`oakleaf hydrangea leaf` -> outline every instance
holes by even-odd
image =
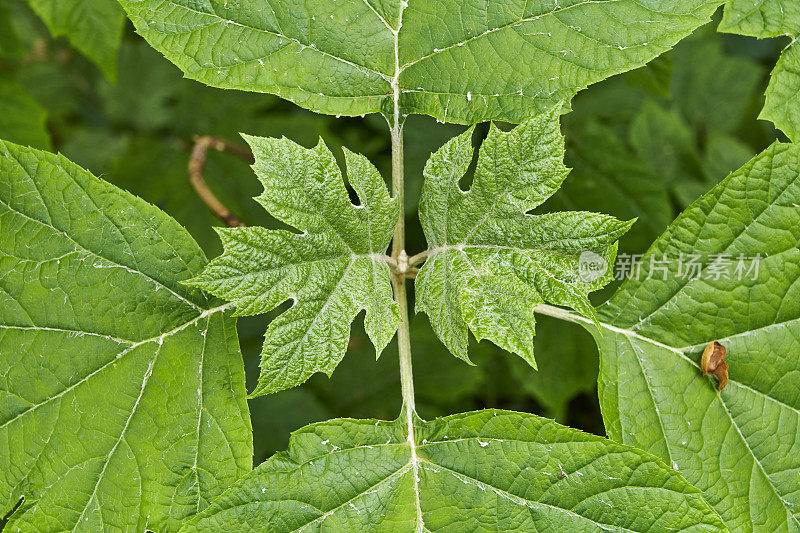
[[[248,474],[180,531],[187,533],[241,532],[245,533],[311,531],[373,531],[405,533],[433,531],[476,532],[586,532],[615,531],[651,533],[661,531],[688,532],[723,532],[728,530],[695,488],[664,463],[642,451],[575,430],[533,415],[496,410],[487,410],[450,416],[428,422],[415,419],[414,439],[406,439],[406,421],[338,419],[304,427],[293,434],[287,452],[277,454]]]
[[[479,2],[459,0],[316,0],[312,2],[241,0],[120,0],[140,34],[190,77],[211,86],[277,94],[315,112],[354,115],[383,111],[391,117],[397,104],[401,113],[429,114],[443,121],[469,124],[493,118],[517,123],[568,98],[586,86],[623,71],[639,67],[670,48],[708,20],[722,0],[544,0],[533,2],[502,0]]]
[[[604,421],[609,437],[654,453],[671,464],[704,493],[705,499],[719,512],[731,531],[800,531],[800,335],[800,146],[776,143],[740,168],[685,210],[639,261],[639,272],[625,281],[609,303],[598,310],[600,328],[583,321],[595,335],[601,354],[599,389]],[[701,375],[701,353],[715,340],[726,348],[729,380],[722,391],[716,377]]]
[[[24,497],[20,507],[11,515],[4,531],[177,531],[184,519],[203,509],[230,484],[252,468],[252,439],[245,387],[245,375],[234,322],[225,305],[179,283],[200,272],[207,261],[197,244],[179,224],[155,207],[99,179],[60,156],[0,141],[0,515],[6,515]]]
[[[564,141],[559,125],[560,105],[540,116],[531,118],[506,134],[493,125],[480,149],[472,185],[467,193],[458,187],[473,159],[472,129],[450,141],[432,155],[424,171],[425,179],[420,205],[420,218],[430,249],[425,263],[417,277],[417,310],[427,313],[437,334],[454,355],[467,361],[468,327],[479,340],[485,338],[521,356],[533,366],[534,307],[545,301],[569,306],[590,317],[596,316],[586,294],[602,287],[609,281],[618,238],[628,230],[633,222],[622,222],[610,216],[587,212],[562,212],[534,215],[528,213],[556,192],[569,172],[563,163]]]
[[[393,298],[388,268],[384,255],[399,216],[399,202],[390,197],[382,177],[368,160],[345,149],[348,181],[356,191],[361,205],[352,205],[335,157],[321,140],[315,148],[307,149],[287,139],[245,137],[255,156],[254,170],[266,190],[257,199],[275,218],[304,232],[300,234],[287,230],[271,230],[259,227],[219,229],[225,252],[210,263],[204,272],[189,283],[235,303],[237,316],[267,313],[290,298],[295,304],[271,322],[267,330],[262,354],[260,379],[252,396],[278,391],[301,384],[316,372],[331,373],[344,355],[349,337],[350,325],[361,309],[366,311],[364,326],[379,355],[391,339],[399,322],[399,310]]]
[[[718,31],[740,34],[760,38],[784,36],[790,37],[791,41],[780,57],[773,72],[765,95],[766,101],[759,118],[771,121],[793,141],[800,142],[800,107],[797,103],[797,98],[800,91],[800,46],[797,41],[800,36],[800,2],[783,0],[729,0],[725,7],[723,18]]]

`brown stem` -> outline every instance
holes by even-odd
[[[188,164],[189,181],[200,198],[217,217],[230,227],[241,227],[245,226],[214,194],[207,185],[203,177],[203,170],[206,162],[208,149],[213,149],[220,151],[229,151],[248,161],[253,162],[253,156],[250,151],[227,141],[208,136],[197,136]]]

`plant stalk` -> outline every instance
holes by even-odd
[[[400,373],[403,402],[403,414],[409,427],[409,436],[413,431],[413,417],[415,413],[415,402],[412,367],[408,306],[405,269],[392,274],[392,284],[395,296],[398,303],[401,321],[398,330],[398,346]],[[396,117],[391,129],[392,153],[392,186],[393,194],[398,200],[400,208],[400,215],[393,237],[392,258],[400,264],[405,264],[404,186],[403,145],[403,132],[399,117]]]
[[[403,414],[412,429],[412,423],[415,412],[415,401],[412,366],[407,295],[406,290],[406,278],[401,275],[393,274],[392,280],[395,296],[399,306],[401,320],[398,330],[398,345],[401,386],[403,401]]]
[[[395,117],[395,123],[391,129],[392,167],[392,190],[393,194],[398,200],[400,211],[399,219],[393,235],[392,257],[397,260],[400,254],[405,248],[405,227],[404,220],[405,216],[404,187],[404,153],[402,124],[398,124],[399,117]]]
[[[534,312],[577,324],[584,324],[595,325],[591,320],[571,312],[566,309],[546,304],[539,304],[534,308]]]

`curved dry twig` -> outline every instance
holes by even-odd
[[[245,227],[244,223],[240,220],[217,198],[207,185],[203,177],[203,170],[206,162],[208,149],[214,149],[220,151],[227,151],[235,154],[248,161],[253,162],[253,155],[249,150],[224,140],[208,136],[197,136],[188,164],[189,181],[200,198],[218,218],[230,227]]]

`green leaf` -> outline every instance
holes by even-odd
[[[354,115],[383,111],[391,117],[397,104],[401,113],[429,114],[443,121],[469,124],[489,119],[519,122],[566,99],[590,84],[645,64],[707,21],[722,0],[668,0],[652,5],[634,0],[547,2],[525,3],[511,0],[465,5],[461,0],[411,0],[353,1],[319,0],[301,4],[278,0],[267,5],[251,0],[228,2],[181,0],[120,0],[139,32],[189,77],[213,86],[276,94],[312,111],[331,114]]]
[[[656,454],[676,467],[689,481],[703,491],[705,499],[716,508],[732,531],[797,531],[800,524],[800,494],[796,477],[800,467],[800,302],[800,208],[800,146],[776,143],[730,176],[687,209],[641,259],[641,276],[627,280],[608,304],[599,310],[601,330],[586,322],[601,349],[600,398],[607,431],[612,438]],[[730,380],[721,392],[714,378],[702,376],[699,364],[701,351],[713,340],[726,346]],[[702,267],[699,279],[689,265],[692,254]]]
[[[800,3],[780,0],[728,0],[718,30],[722,32],[733,33],[761,38],[785,36],[792,38],[790,45],[784,50],[773,72],[766,93],[766,102],[759,118],[771,121],[791,139],[796,142],[800,141],[800,111],[796,102],[800,86],[800,48],[795,41],[800,35]]]
[[[533,216],[526,213],[542,203],[558,189],[569,170],[563,165],[564,141],[559,128],[560,105],[543,115],[530,119],[506,134],[493,125],[480,150],[473,184],[467,193],[459,188],[459,182],[472,162],[471,129],[448,142],[432,156],[425,168],[425,182],[420,203],[420,219],[430,248],[425,263],[417,276],[417,311],[427,312],[438,336],[455,356],[467,361],[468,327],[478,339],[488,339],[504,349],[518,354],[533,366],[534,306],[545,301],[571,306],[588,316],[595,317],[586,293],[602,287],[610,280],[610,266],[616,253],[616,241],[632,225],[606,215],[584,212],[559,212]],[[580,272],[581,264],[594,260],[607,266],[604,272]]]
[[[181,531],[190,532],[240,531],[244,532],[316,530],[333,531],[561,531],[580,532],[613,531],[727,531],[717,516],[682,476],[646,453],[530,415],[495,409],[451,416],[427,422],[416,419],[415,439],[406,440],[405,422],[341,419],[308,426],[294,433],[287,452],[277,454],[242,479]]]
[[[800,142],[800,104],[798,104],[798,95],[800,91],[800,47],[795,39],[783,52],[773,72],[765,94],[766,98],[765,104],[759,118],[771,121],[793,141]],[[800,15],[796,19],[800,27]],[[800,28],[798,28],[797,36],[800,36]]]
[[[794,1],[778,0],[727,0],[718,30],[722,32],[740,34],[759,38],[776,37],[786,35],[797,35],[800,28],[800,4]]]
[[[47,111],[32,98],[16,83],[10,80],[0,78],[0,137],[24,145],[29,145],[40,148],[50,148],[50,139],[46,127]]]
[[[340,170],[332,154],[321,140],[315,148],[307,149],[287,139],[245,137],[257,159],[253,168],[264,186],[264,193],[256,198],[272,215],[305,233],[255,227],[218,230],[226,251],[210,263],[204,272],[188,283],[235,303],[237,316],[267,313],[290,298],[295,305],[272,321],[266,333],[259,382],[252,396],[274,392],[301,384],[316,372],[325,372],[330,375],[345,353],[352,321],[362,309],[366,311],[365,328],[379,355],[392,338],[399,322],[399,309],[393,298],[388,269],[384,256],[399,216],[399,202],[391,198],[379,173],[366,159],[345,149],[348,177],[361,202],[358,206],[352,204]]]
[[[31,7],[44,21],[54,37],[66,36],[70,43],[97,65],[109,80],[115,80],[117,55],[122,37],[125,21],[124,14],[115,0],[27,0]]]
[[[227,307],[181,285],[180,281],[201,271],[206,261],[202,253],[183,228],[157,208],[94,177],[62,157],[0,141],[0,443],[0,495],[3,515],[24,499],[6,527],[9,531],[79,530],[84,531],[175,531],[184,518],[203,508],[226,487],[252,467],[252,438],[235,323],[225,312]]]

